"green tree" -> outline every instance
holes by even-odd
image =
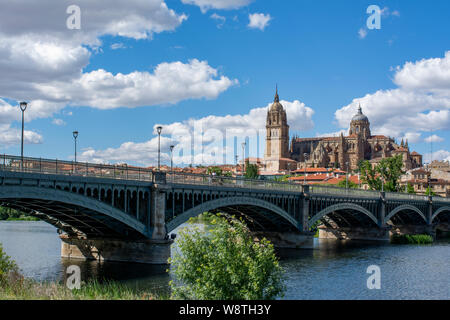
[[[215,175],[220,176],[224,175],[223,174],[223,170],[219,167],[216,166],[212,167],[208,167],[207,172],[207,174],[210,174],[215,173]]]
[[[348,181],[348,188],[353,189],[358,189],[359,187],[359,185],[349,180]],[[337,185],[338,187],[345,188],[347,187],[347,184],[346,179],[344,179],[340,181],[339,182]]]
[[[256,164],[249,164],[247,160],[246,165],[245,174],[245,178],[250,179],[257,179],[259,176],[258,172],[258,168]]]
[[[401,175],[405,173],[402,169],[403,163],[401,154],[396,156],[382,159],[373,169],[369,161],[366,160],[360,163],[361,180],[369,185],[369,188],[373,190],[381,190],[384,180],[384,191],[392,192],[396,192],[400,191],[401,187],[399,183]]]
[[[429,187],[431,186],[428,186],[425,193],[427,196],[436,196],[436,193],[432,191],[433,190]]]
[[[182,299],[217,300],[248,300],[273,299],[281,295],[285,289],[283,271],[274,252],[273,245],[265,239],[255,242],[251,232],[242,221],[222,215],[218,215],[211,219],[211,228],[206,232],[192,225],[181,230],[177,238],[178,249],[169,261],[172,265],[174,280],[170,282],[173,298]]]
[[[415,194],[416,193],[413,186],[409,183],[407,185],[407,193],[411,194]]]
[[[7,280],[7,278],[10,272],[17,271],[17,266],[13,260],[8,256],[6,254],[3,250],[3,248],[1,244],[0,245],[0,286],[5,284]]]

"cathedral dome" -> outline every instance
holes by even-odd
[[[353,116],[352,121],[368,121],[367,115],[366,117],[362,112],[361,106],[359,104],[358,112],[357,114]]]

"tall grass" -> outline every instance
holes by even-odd
[[[10,257],[5,254],[0,244],[0,300],[152,300],[161,298],[150,293],[144,292],[136,292],[120,283],[111,281],[103,283],[96,281],[91,281],[81,284],[81,288],[72,290],[68,289],[65,285],[54,282],[38,282],[24,277],[19,273],[17,265]]]
[[[391,243],[396,244],[428,244],[433,243],[433,238],[429,235],[425,234],[407,235],[399,235],[395,234],[397,235],[393,235],[391,239]]]

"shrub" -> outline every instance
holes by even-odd
[[[433,242],[433,238],[429,235],[423,234],[418,234],[416,235],[393,235],[391,242],[395,244],[428,244]]]
[[[172,291],[172,297],[177,299],[224,300],[249,299],[253,300],[266,299],[273,299],[283,294],[284,288],[283,271],[275,254],[273,246],[268,240],[264,239],[255,242],[251,232],[243,222],[233,218],[219,215],[210,220],[212,225],[208,231],[201,231],[198,227],[192,226],[182,229],[177,238],[178,251],[174,252],[173,259],[168,260],[173,266],[173,274],[175,278],[170,284]]]
[[[0,285],[4,286],[7,283],[10,273],[17,271],[17,267],[14,261],[8,256],[6,254],[3,250],[3,248],[1,244],[0,245]]]

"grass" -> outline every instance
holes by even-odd
[[[71,290],[62,284],[54,282],[37,282],[33,280],[25,278],[18,274],[10,274],[8,281],[4,282],[0,285],[0,300],[156,300],[161,298],[153,294],[145,292],[136,292],[120,283],[109,281],[111,282],[101,283],[97,281],[91,281],[87,283],[82,283],[80,289],[75,289]]]
[[[414,235],[393,235],[391,239],[391,243],[396,244],[428,244],[433,243],[433,239],[430,235],[424,234],[418,234]]]
[[[64,284],[55,282],[38,282],[26,278],[18,272],[18,268],[15,262],[8,256],[4,252],[0,243],[0,300],[154,300],[164,298],[142,291],[134,291],[120,283],[111,281],[103,283],[96,281],[90,281],[86,283],[81,283],[80,289],[69,290]]]
[[[35,217],[29,216],[22,215],[24,216],[16,217],[9,217],[5,220],[3,221],[39,221],[41,220]]]

